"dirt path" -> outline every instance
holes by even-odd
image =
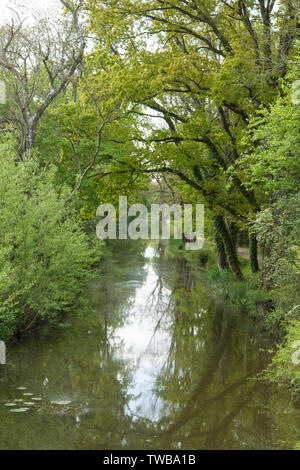
[[[237,249],[239,256],[240,256],[245,259],[249,260],[249,249],[247,248],[241,248],[241,247]],[[258,262],[261,267],[262,263],[262,255],[258,254],[257,259],[258,257]]]
[[[249,249],[247,248],[240,247],[237,249],[238,255],[247,260],[249,260]],[[205,239],[205,243],[215,246],[215,242]],[[262,264],[262,257],[259,253],[258,255],[258,262],[261,267]]]

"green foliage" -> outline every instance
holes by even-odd
[[[242,281],[236,280],[230,272],[226,271],[219,272],[218,270],[211,273],[209,280],[209,286],[217,300],[223,299],[231,305],[237,308],[239,312],[243,312],[255,317],[257,316],[257,302],[263,300],[264,294],[260,288],[258,277],[254,275],[249,275],[246,281]]]
[[[214,257],[215,251],[214,247],[208,244],[207,244],[200,250],[186,250],[184,243],[180,240],[176,239],[170,239],[167,244],[165,254],[167,259],[171,259],[173,262],[181,264],[182,260],[186,260],[190,266],[197,270],[202,267],[210,267],[213,262],[213,267],[215,267],[215,261]]]
[[[117,203],[119,195],[127,195],[130,202],[134,199],[138,191],[144,188],[148,178],[139,173],[140,165],[135,144],[130,140],[133,133],[138,134],[136,119],[126,108],[121,94],[111,92],[112,83],[117,80],[116,70],[109,57],[105,57],[105,67],[101,61],[98,54],[92,54],[86,58],[84,75],[76,86],[76,93],[72,95],[70,87],[67,91],[66,96],[62,97],[48,111],[40,125],[36,141],[36,146],[43,161],[48,164],[50,160],[57,169],[57,186],[65,185],[74,190],[80,182],[80,191],[81,213],[84,218],[94,217],[100,203]]]
[[[230,3],[217,0],[196,0],[190,2],[155,0],[87,0],[82,2],[87,9],[89,25],[95,41],[78,74],[70,73],[68,81],[54,100],[49,101],[38,116],[35,139],[28,139],[32,114],[58,82],[59,64],[30,43],[28,58],[36,51],[40,67],[25,67],[24,75],[14,74],[11,62],[0,69],[0,78],[6,79],[10,100],[1,109],[1,129],[12,123],[11,129],[19,139],[19,161],[8,144],[1,147],[0,182],[0,336],[7,339],[15,332],[25,330],[41,321],[55,321],[61,313],[73,309],[92,258],[87,237],[79,227],[75,211],[84,219],[95,217],[96,206],[106,202],[117,204],[119,195],[127,195],[130,203],[136,201],[155,178],[160,183],[163,178],[171,197],[181,203],[205,203],[208,212],[209,236],[219,237],[219,251],[226,260],[218,264],[227,271],[211,275],[211,286],[217,296],[245,311],[256,314],[256,304],[263,296],[258,286],[258,278],[247,273],[248,260],[241,261],[248,282],[235,281],[227,270],[228,265],[237,278],[242,277],[236,252],[234,226],[244,230],[252,230],[264,250],[263,283],[275,303],[275,310],[268,318],[278,324],[285,324],[299,304],[299,180],[299,136],[300,108],[293,98],[293,83],[299,79],[299,61],[294,45],[296,34],[296,2],[279,1],[275,9],[272,1],[262,9],[252,0]],[[205,264],[213,248],[207,247],[197,255],[185,252],[180,241],[172,240],[166,250],[167,255],[179,263],[190,263],[197,268]],[[66,73],[68,48],[62,47],[62,72]],[[31,140],[35,147],[30,162],[24,154]],[[256,239],[250,242],[250,252],[256,253]],[[54,83],[48,66],[56,70]],[[258,270],[253,255],[252,270]],[[289,66],[294,64],[286,77]]]
[[[288,77],[288,81],[284,88],[285,96],[280,98],[273,104],[269,107],[260,109],[259,113],[253,118],[249,126],[248,132],[247,143],[250,149],[249,153],[242,158],[240,165],[244,169],[246,176],[246,186],[253,188],[263,188],[264,193],[268,194],[274,197],[274,192],[277,196],[298,190],[300,183],[300,143],[299,138],[300,106],[293,102],[293,94],[295,91],[292,84],[296,82],[296,78],[300,76],[299,71],[300,56],[298,56],[295,66],[291,70]]]
[[[292,363],[292,344],[299,339],[300,313],[300,199],[299,191],[300,159],[299,129],[300,117],[300,105],[294,102],[292,94],[294,89],[291,85],[299,76],[299,56],[296,65],[290,70],[288,85],[284,86],[285,95],[269,108],[262,110],[259,116],[254,119],[250,128],[249,136],[252,143],[252,152],[245,157],[242,164],[247,175],[249,187],[254,188],[259,186],[268,196],[265,205],[266,209],[258,214],[254,227],[258,241],[264,248],[265,255],[263,266],[263,283],[273,301],[274,309],[267,315],[267,324],[278,331],[278,327],[283,343],[274,356],[272,363],[266,374],[267,378],[278,383],[293,383],[296,399],[300,400],[300,387],[299,364]]]
[[[87,269],[93,261],[92,251],[85,235],[79,227],[69,190],[63,188],[59,195],[54,187],[55,173],[53,168],[44,171],[39,168],[39,164],[33,160],[16,163],[16,156],[12,151],[10,143],[1,144],[0,185],[0,257],[1,261],[0,276],[0,338],[7,340],[15,333],[24,331],[42,321],[55,322],[62,313],[70,311],[74,306],[87,274]]]
[[[271,295],[275,302],[276,308],[275,313],[271,313],[271,318],[277,322],[289,317],[287,313],[292,310],[294,306],[300,304],[300,283],[299,285],[300,272],[300,194],[283,197],[260,214],[256,222],[256,231],[258,239],[262,245],[267,245],[268,256],[264,261],[264,266],[265,282],[269,289]]]
[[[287,327],[287,332],[284,343],[279,348],[270,365],[263,375],[273,382],[283,385],[293,385],[294,398],[296,401],[300,401],[300,320],[292,320]],[[300,315],[300,306],[298,306],[298,315]]]
[[[265,247],[267,256],[264,261],[264,283],[268,288],[275,303],[275,311],[269,317],[277,323],[287,318],[287,313],[300,303],[299,290],[300,248],[300,199],[299,194],[300,156],[299,135],[300,107],[291,100],[291,86],[287,86],[286,91],[286,96],[279,99],[269,111],[263,110],[263,119],[257,123],[252,135],[253,142],[257,142],[252,154],[244,158],[251,187],[259,184],[269,196],[269,203],[267,208],[258,215],[255,225],[256,236],[261,245]],[[296,65],[291,70],[289,76],[292,82],[297,75],[298,69]]]

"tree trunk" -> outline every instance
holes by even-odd
[[[262,289],[266,290],[267,292],[271,288],[269,279],[268,278],[268,273],[267,271],[268,267],[266,261],[270,255],[270,248],[268,244],[268,242],[265,242],[262,247],[262,266],[261,285]]]
[[[219,271],[223,271],[229,268],[226,256],[225,246],[224,245],[223,240],[219,232],[217,230],[216,232],[215,239],[217,250],[217,262]]]
[[[235,249],[236,250],[237,250],[238,244],[238,240],[239,230],[237,225],[233,222],[229,224],[229,232],[231,237],[232,243]]]
[[[254,234],[252,233],[250,233],[249,238],[249,256],[251,269],[253,273],[255,273],[259,271],[259,266],[257,256],[257,240]]]
[[[26,126],[24,129],[24,147],[22,150],[23,153],[30,151],[34,148],[36,138],[37,120],[37,114],[31,116],[29,111],[28,109],[27,115],[27,119]]]
[[[35,144],[35,140],[36,134],[35,130],[31,127],[30,127],[27,132],[26,141],[26,146],[25,151],[29,151],[32,150]]]
[[[234,275],[235,279],[239,280],[244,278],[241,270],[237,256],[236,249],[232,240],[229,232],[224,220],[222,216],[215,216],[215,225],[223,240],[230,268]]]

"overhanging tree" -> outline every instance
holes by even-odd
[[[164,1],[108,1],[91,0],[86,3],[91,11],[91,26],[99,41],[98,51],[108,48],[117,58],[115,69],[115,91],[129,101],[140,105],[139,114],[152,117],[153,129],[143,140],[143,162],[145,171],[163,171],[172,173],[200,191],[215,216],[220,250],[225,248],[233,270],[237,278],[242,277],[238,262],[231,263],[237,258],[229,226],[232,221],[246,225],[261,208],[255,192],[245,186],[244,176],[238,169],[238,163],[244,150],[242,136],[250,118],[261,105],[269,105],[282,91],[280,81],[285,75],[289,58],[294,52],[293,46],[296,35],[297,13],[297,2],[290,0],[277,1],[270,0],[226,2],[222,0]],[[252,270],[257,271],[256,242],[252,234],[250,255]]]

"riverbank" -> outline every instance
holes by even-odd
[[[237,308],[230,308],[216,291],[209,289],[205,270],[171,260],[144,243],[123,241],[112,243],[85,294],[93,306],[88,312],[77,312],[67,328],[53,331],[47,328],[34,332],[21,342],[9,348],[7,366],[0,369],[0,414],[3,425],[0,431],[0,449],[101,449],[213,449],[292,448],[298,438],[299,415],[289,407],[289,391],[255,379],[256,374],[268,363],[268,342],[254,319]],[[16,413],[17,408],[27,408],[25,412]]]

